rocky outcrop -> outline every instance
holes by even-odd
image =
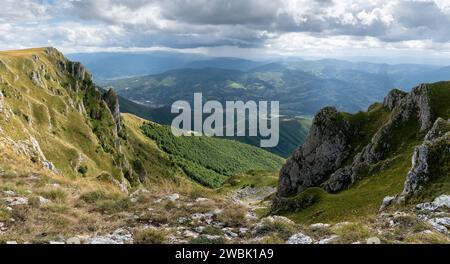
[[[8,146],[12,148],[16,153],[28,159],[34,163],[40,164],[44,168],[54,172],[55,173],[59,173],[58,169],[54,165],[53,163],[47,160],[42,150],[38,141],[33,137],[31,135],[29,140],[20,140],[16,142],[10,138],[6,137],[0,137],[0,149]]]
[[[78,62],[74,62],[68,61],[68,69],[71,75],[77,80],[82,81],[89,78],[89,79],[91,78],[90,74],[88,74],[85,68],[82,64]]]
[[[361,152],[356,154],[351,165],[340,169],[333,173],[328,181],[324,185],[324,189],[329,192],[334,193],[344,190],[350,186],[361,178],[361,172],[371,168],[370,166],[379,162],[386,158],[387,154],[395,150],[395,143],[392,139],[392,132],[400,125],[414,120],[418,120],[421,132],[430,129],[432,117],[429,95],[429,88],[425,85],[419,85],[409,94],[396,90],[391,91],[384,101],[383,105],[392,112],[390,120],[376,132],[371,141]]]
[[[383,103],[384,107],[388,108],[391,111],[396,107],[407,94],[406,92],[396,89],[394,89],[386,96]]]
[[[102,95],[103,99],[106,103],[112,114],[115,122],[116,124],[117,132],[121,132],[120,131],[122,127],[120,113],[119,100],[117,95],[115,91],[111,89],[110,89],[105,93]]]
[[[343,161],[349,156],[349,144],[353,131],[350,125],[340,114],[335,108],[329,107],[321,110],[315,117],[309,134],[304,145],[299,148],[286,162],[281,171],[277,196],[283,197],[295,194],[301,192],[309,187],[318,186],[328,179],[329,175],[341,166]]]
[[[416,147],[412,160],[412,167],[408,174],[404,185],[403,196],[416,193],[425,187],[425,185],[434,178],[441,176],[440,169],[444,164],[440,164],[443,162],[450,161],[450,120],[448,121],[438,118],[432,128],[425,137],[424,143],[420,146]]]
[[[361,146],[361,150],[351,156],[353,142],[359,131],[358,123],[350,122],[333,108],[325,108],[316,115],[310,133],[305,142],[286,162],[281,171],[278,190],[274,203],[274,207],[279,205],[288,208],[281,200],[299,193],[310,187],[321,187],[327,192],[336,193],[348,188],[363,177],[371,173],[375,166],[386,159],[400,147],[399,139],[394,137],[395,133],[402,137],[404,132],[396,132],[407,129],[411,135],[417,129],[417,136],[423,135],[430,130],[426,137],[428,141],[433,135],[442,136],[442,132],[437,128],[432,127],[434,119],[430,99],[430,87],[425,84],[415,87],[409,94],[396,89],[391,91],[384,100],[383,107],[390,112],[389,118],[373,135],[369,143],[365,146]],[[426,146],[418,147],[414,156],[415,164],[410,174],[408,186],[405,190],[415,189],[429,179],[426,159],[435,157],[436,151],[444,151],[433,146],[426,142]],[[447,126],[440,120],[435,126]],[[347,163],[350,158],[351,163]],[[276,207],[273,211],[278,211]]]

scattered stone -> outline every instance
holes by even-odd
[[[27,205],[28,203],[28,199],[24,197],[8,197],[4,198],[5,202],[10,206]]]
[[[192,215],[191,214],[191,219],[197,221],[199,221],[203,219],[208,218],[204,215],[206,214],[196,213]]]
[[[81,239],[77,237],[72,237],[68,239],[67,238],[66,244],[81,244]]]
[[[334,235],[333,235],[329,237],[321,240],[316,244],[330,244],[336,241],[339,237],[340,236]]]
[[[231,239],[234,238],[238,237],[238,234],[237,234],[230,229],[228,228],[224,229],[223,228],[224,234],[226,237]]]
[[[437,231],[441,233],[447,234],[449,232],[450,224],[450,217],[443,217],[439,218],[435,218],[428,220],[428,223]]]
[[[380,212],[384,211],[388,206],[390,206],[395,199],[395,197],[390,196],[386,196],[383,200],[381,205],[379,211]]]
[[[330,228],[330,224],[316,223],[317,224],[311,224],[309,227],[312,231],[316,231],[321,230],[328,229]]]
[[[212,213],[214,215],[218,215],[222,213],[223,213],[223,209],[216,209],[212,212],[209,213]]]
[[[51,203],[51,200],[45,198],[41,196],[38,197],[39,201],[39,204],[42,205],[47,205]]]
[[[214,228],[221,229],[225,227],[225,223],[219,222],[215,223],[213,225]]]
[[[56,244],[54,245],[59,244],[65,244],[65,242],[61,241],[49,241],[49,244]]]
[[[203,203],[208,202],[211,200],[207,198],[203,198],[201,197],[199,198],[198,198],[194,201],[197,203]]]
[[[0,234],[3,232],[7,231],[7,229],[6,225],[2,222],[0,222]]]
[[[87,241],[88,244],[119,244],[132,243],[133,240],[132,235],[129,231],[121,228],[119,228],[112,233],[104,236],[99,236],[88,238]]]
[[[432,202],[430,203],[422,203],[417,205],[416,208],[419,211],[423,213],[428,213],[438,211],[448,211],[450,208],[450,195],[442,195],[438,197]]]
[[[194,230],[198,233],[203,233],[205,229],[205,227],[203,226],[197,226]]]
[[[313,242],[313,240],[308,236],[301,233],[298,233],[291,236],[286,243],[289,244],[312,244]]]
[[[176,193],[174,194],[172,194],[168,196],[167,197],[168,200],[173,202],[179,199],[180,197],[180,195]]]
[[[381,240],[377,237],[370,237],[372,238],[368,238],[366,241],[366,244],[381,244]]]
[[[221,238],[221,236],[215,235],[202,235],[202,237],[208,240],[217,240]]]
[[[146,189],[139,189],[130,194],[130,198],[131,197],[135,198],[142,194],[147,194],[151,192]]]
[[[245,217],[247,221],[251,221],[258,220],[258,219],[252,212],[248,212]]]
[[[7,191],[2,192],[7,196],[15,196],[16,195],[15,192],[9,190]]]
[[[248,228],[239,228],[239,234],[244,235],[248,233]]]
[[[189,230],[186,230],[183,232],[183,236],[186,238],[197,238],[199,235],[196,233]]]

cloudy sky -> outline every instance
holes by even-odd
[[[171,50],[203,53],[215,56],[232,56],[258,58],[281,56],[324,57],[353,57],[404,58],[412,60],[445,61],[450,62],[450,0],[260,0],[130,0],[126,1],[112,0],[0,0],[0,49],[11,49],[42,46],[54,46],[66,52]]]

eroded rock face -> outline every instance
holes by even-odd
[[[103,95],[103,100],[105,101],[109,108],[116,124],[117,132],[120,132],[122,126],[121,123],[120,113],[119,100],[117,95],[114,90],[110,89],[104,94]]]
[[[391,111],[396,107],[407,94],[406,92],[397,89],[393,89],[384,100],[383,105]]]
[[[450,122],[441,119],[437,119],[431,130],[426,134],[424,143],[416,148],[412,160],[412,167],[407,176],[402,196],[413,194],[421,190],[432,179],[439,176],[436,172],[442,165],[439,160],[450,156]]]
[[[278,192],[278,196],[282,197],[292,195],[301,192],[309,187],[317,186],[324,182],[329,176],[334,171],[341,166],[343,161],[349,156],[349,143],[352,133],[352,129],[348,122],[344,120],[335,108],[329,107],[321,110],[316,116],[314,120],[309,134],[304,145],[297,150],[287,161],[281,171]]]
[[[384,100],[383,106],[390,111],[390,118],[373,135],[371,141],[351,158],[350,154],[353,137],[358,131],[357,125],[346,121],[334,108],[325,108],[316,115],[310,133],[305,142],[287,161],[281,171],[278,192],[274,202],[274,211],[277,211],[276,206],[281,204],[282,199],[302,192],[309,187],[321,187],[327,192],[336,193],[348,188],[370,172],[373,166],[384,160],[399,147],[393,138],[393,132],[410,124],[419,124],[409,129],[417,129],[418,135],[432,129],[426,137],[430,139],[443,134],[438,128],[431,129],[434,119],[432,113],[429,93],[431,89],[425,84],[414,88],[411,93],[406,93],[399,90],[392,90]],[[424,146],[417,148],[414,157],[415,163],[411,176],[415,175],[418,177],[409,177],[409,183],[405,190],[414,189],[428,181],[427,160],[433,156],[435,147]],[[438,126],[447,127],[443,120],[439,119]],[[343,166],[349,159],[353,159],[350,164]]]

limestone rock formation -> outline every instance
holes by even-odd
[[[367,175],[381,163],[387,159],[401,147],[401,142],[406,132],[410,136],[418,139],[425,138],[424,144],[416,149],[413,160],[413,167],[405,184],[405,192],[416,191],[432,177],[433,172],[430,171],[430,164],[449,151],[449,134],[442,128],[450,128],[448,122],[439,118],[433,126],[435,119],[430,97],[431,89],[426,83],[414,88],[409,94],[396,89],[389,93],[381,106],[388,114],[388,118],[384,118],[380,127],[376,127],[368,142],[356,149],[353,147],[361,142],[355,143],[360,132],[360,126],[354,117],[345,118],[346,114],[337,112],[334,108],[325,108],[316,115],[310,132],[304,144],[287,160],[280,173],[279,185],[277,194],[273,204],[273,210],[278,211],[277,205],[286,208],[293,208],[286,204],[286,199],[302,192],[310,187],[320,187],[330,193],[336,193],[349,188],[356,182]],[[294,208],[303,208],[303,205],[299,205]],[[284,198],[285,202],[281,202]]]
[[[407,94],[406,92],[397,89],[393,89],[384,100],[383,105],[387,108],[392,111],[401,101]]]
[[[117,95],[115,91],[111,89],[110,89],[105,93],[103,95],[103,99],[106,103],[112,114],[115,122],[116,124],[117,132],[120,132],[121,128],[120,110],[119,105],[119,100]]]
[[[299,148],[286,162],[281,171],[278,192],[278,196],[282,197],[292,195],[301,192],[309,187],[320,185],[326,180],[330,174],[341,166],[343,161],[348,157],[349,151],[349,143],[352,133],[352,129],[348,122],[343,119],[335,108],[329,107],[321,110],[314,119],[310,132],[304,145]]]
[[[442,118],[438,118],[432,128],[425,137],[424,143],[416,148],[412,160],[412,168],[408,174],[404,187],[403,195],[413,194],[423,189],[426,184],[435,177],[442,176],[439,172],[441,158],[448,161],[450,154],[450,121],[446,121]]]

